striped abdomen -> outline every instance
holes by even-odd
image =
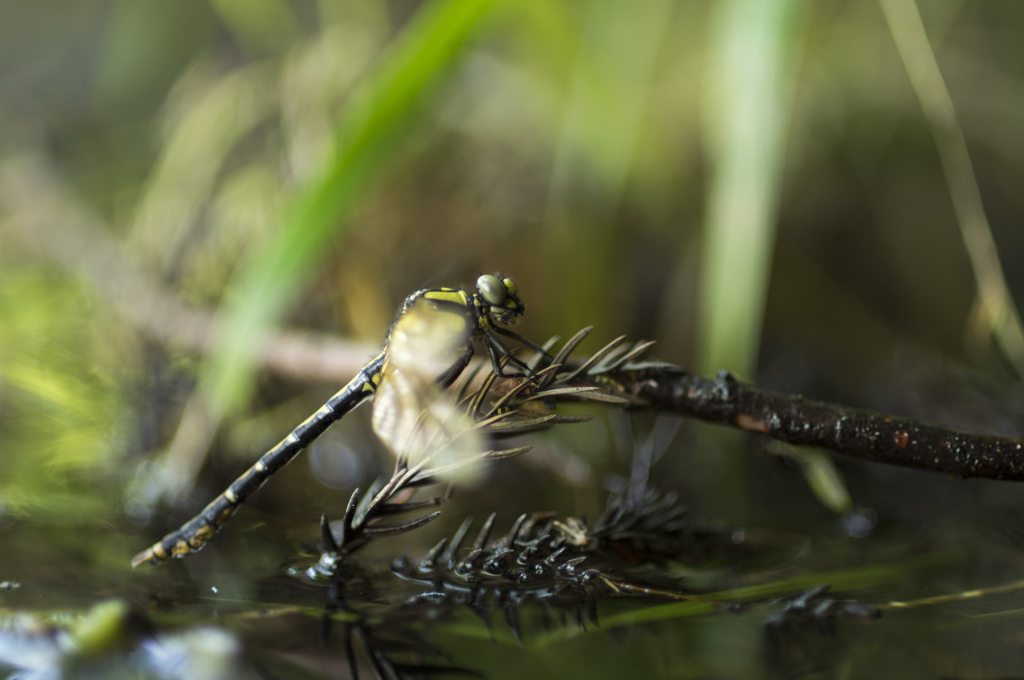
[[[133,568],[145,563],[166,560],[199,550],[235,512],[239,506],[249,498],[271,477],[338,420],[374,393],[380,380],[385,354],[381,353],[367,365],[346,385],[309,418],[297,427],[283,440],[264,455],[196,516],[177,530],[167,535],[157,543],[134,557],[132,561]]]

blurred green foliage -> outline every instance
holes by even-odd
[[[410,117],[417,115],[422,94],[452,62],[465,39],[491,4],[490,0],[453,0],[428,4],[404,28],[400,36],[350,95],[336,130],[327,130],[321,142],[334,152],[326,154],[322,173],[303,187],[285,215],[280,229],[256,252],[239,275],[237,287],[226,311],[226,331],[220,339],[211,379],[215,409],[234,408],[249,391],[238,384],[253,371],[251,354],[268,326],[282,317],[294,300],[296,290],[308,277],[308,272],[319,264],[328,240],[339,237],[340,225],[347,222],[348,212],[357,206],[370,180],[386,162],[398,136],[404,136]]]
[[[239,414],[250,402],[263,339],[277,324],[308,326],[376,342],[401,297],[428,282],[456,283],[493,268],[516,275],[531,306],[526,330],[539,337],[588,324],[661,340],[661,356],[708,371],[728,367],[755,378],[763,318],[778,338],[828,337],[830,361],[861,365],[871,326],[818,312],[837,304],[819,281],[846,292],[877,323],[931,348],[1001,369],[985,340],[962,343],[973,287],[935,155],[882,14],[870,2],[672,3],[427,2],[217,2],[75,4],[76,22],[56,24],[36,9],[5,7],[0,146],[6,156],[42,154],[61,188],[98,216],[102,232],[170,294],[210,312],[222,308],[223,329],[213,353],[198,365],[210,413]],[[18,330],[30,316],[41,326],[55,308],[54,296],[84,295],[93,303],[79,312],[80,333],[119,338],[132,333],[85,284],[36,263],[47,254],[27,249],[10,228],[3,237],[5,449],[8,509],[51,504],[32,490],[53,470],[144,457],[140,436],[106,437],[114,423],[159,421],[152,446],[165,447],[181,406],[152,414],[126,396],[144,390],[144,352],[128,353],[116,376],[100,369],[103,351],[70,332],[46,331],[44,344],[33,347]],[[1005,30],[1017,17],[1010,3],[982,9],[950,0],[925,6],[924,20],[972,146],[1001,248],[1021,245],[1002,225],[1021,207],[1006,188],[1024,157],[1013,101],[1020,87]],[[28,423],[27,394],[78,394],[50,429]],[[41,355],[44,346],[72,356],[63,363]],[[68,382],[75,376],[95,376],[87,386]]]
[[[765,385],[974,429],[1009,432],[1020,426],[1013,405],[934,377],[949,363],[962,364],[1011,393],[1013,374],[975,306],[975,282],[933,137],[878,4],[840,0],[469,1],[235,0],[160,2],[53,0],[0,5],[0,368],[0,515],[123,525],[124,489],[150,477],[146,465],[188,439],[187,401],[209,411],[212,435],[193,445],[213,457],[173,520],[202,504],[249,461],[331,393],[325,386],[266,376],[262,343],[281,329],[309,329],[362,342],[353,366],[371,355],[404,295],[425,285],[470,283],[480,271],[513,274],[529,308],[521,332],[538,340],[595,323],[594,346],[622,333],[659,340],[659,357],[708,372],[727,367]],[[1024,7],[1013,0],[920,2],[925,30],[958,116],[1011,292],[1021,300],[1024,202],[1024,73],[1020,39]],[[26,203],[80,215],[97,242],[107,243],[167,295],[215,318],[222,332],[210,348],[180,347],[121,311],[109,291],[53,254],[73,225],[55,218],[25,237]],[[610,460],[608,437],[593,429],[575,447],[552,441],[541,475],[559,473],[560,496],[538,481],[536,495],[593,510]],[[740,508],[751,486],[723,481],[726,470],[764,482],[775,470],[762,459],[728,467],[712,446],[704,455],[669,460],[679,487],[712,511]],[[311,504],[341,503],[306,468],[259,499],[266,511]],[[835,467],[818,453],[814,467],[841,509],[850,503]],[[372,445],[347,429],[331,446],[347,451]],[[26,156],[42,160],[46,183],[17,169]],[[83,261],[84,269],[117,277],[117,268]],[[805,516],[780,507],[778,516],[797,523]],[[143,494],[156,509],[160,493]]]
[[[88,482],[110,477],[127,450],[127,434],[120,420],[125,410],[116,359],[109,350],[116,339],[102,336],[97,321],[105,315],[94,307],[92,299],[64,277],[40,269],[24,268],[4,274],[5,284],[0,290],[0,365],[3,371],[3,418],[0,424],[5,454],[0,468],[3,512],[64,520],[90,517],[97,511],[118,511]]]

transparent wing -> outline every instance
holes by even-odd
[[[372,418],[373,429],[395,456],[399,467],[444,468],[443,477],[463,480],[475,474],[486,441],[473,420],[457,407],[449,395],[438,387],[437,380],[460,362],[464,364],[471,349],[469,320],[465,315],[439,308],[425,300],[420,300],[400,317],[391,332],[383,376],[375,394]]]

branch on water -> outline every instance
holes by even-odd
[[[1024,479],[1024,439],[966,433],[861,409],[807,399],[800,395],[784,395],[742,383],[725,370],[712,380],[693,375],[681,369],[662,365],[626,372],[626,389],[641,403],[647,406],[767,435],[793,445],[822,447],[838,453],[876,462],[944,473],[956,476],[1020,481]]]

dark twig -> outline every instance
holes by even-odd
[[[793,445],[819,447],[875,462],[940,472],[961,477],[974,477],[1019,481],[1024,479],[1024,439],[961,432],[912,420],[861,409],[772,392],[739,381],[728,372],[722,372],[714,379],[702,378],[670,364],[638,359],[652,343],[639,343],[624,353],[615,351],[623,346],[620,337],[593,355],[601,359],[577,365],[567,356],[590,331],[589,326],[573,337],[551,363],[562,364],[560,373],[548,372],[540,382],[542,388],[513,401],[518,406],[529,400],[553,401],[582,398],[591,401],[606,399],[617,403],[666,411],[763,434]],[[572,393],[568,388],[601,387],[599,391]],[[532,363],[543,367],[543,359]]]
[[[822,447],[839,453],[876,462],[939,472],[957,476],[1024,481],[1024,439],[966,433],[861,409],[807,399],[800,395],[784,395],[742,383],[725,371],[712,381],[673,367],[659,366],[630,371],[626,366],[622,376],[622,388],[645,406],[719,423],[766,435],[794,445]]]

